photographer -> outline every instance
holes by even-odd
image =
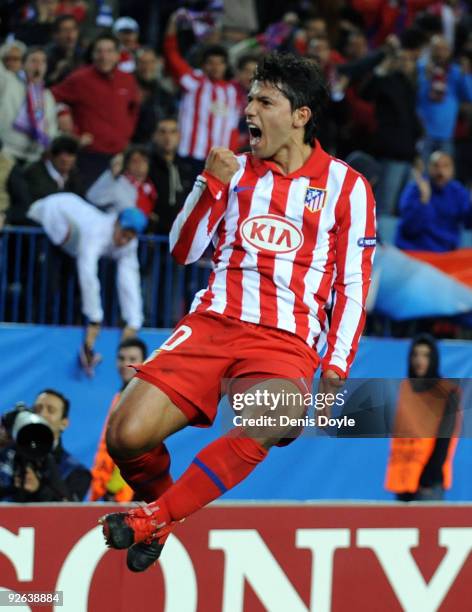
[[[6,424],[6,428],[15,440],[0,452],[0,497],[1,501],[20,502],[82,501],[85,496],[91,481],[91,473],[66,451],[62,446],[61,435],[68,425],[69,401],[59,392],[52,389],[46,389],[37,396],[32,409],[32,414],[41,417],[40,422],[50,430],[51,450],[40,456],[33,457],[25,451],[19,440],[19,432],[15,433],[15,425],[20,411],[16,410],[11,415],[10,422]],[[28,409],[22,409],[21,414],[29,413]]]

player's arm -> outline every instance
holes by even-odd
[[[233,176],[239,169],[239,164],[236,157],[230,150],[222,148],[213,148],[208,157],[204,172],[198,176],[192,189],[174,222],[169,235],[170,250],[175,259],[182,264],[193,263],[199,259],[209,244],[226,210],[228,198],[228,186]]]
[[[322,372],[336,373],[342,378],[346,378],[356,353],[359,341],[365,322],[365,305],[370,284],[372,265],[375,248],[376,225],[375,220],[375,201],[370,186],[365,179],[358,177],[349,191],[342,194],[336,212],[338,228],[336,239],[336,275],[334,283],[335,294],[330,327],[327,340],[328,348],[322,362]]]

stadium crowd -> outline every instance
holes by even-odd
[[[417,196],[444,218],[448,208],[454,208],[455,232],[468,218],[465,210],[457,214],[455,194],[466,195],[455,182],[441,197],[443,209],[435,200],[434,178],[431,198],[424,196],[422,187],[432,152],[442,151],[449,167],[447,183],[455,179],[470,189],[472,74],[471,17],[465,2],[432,0],[307,2],[274,3],[246,1],[230,7],[229,3],[187,0],[177,11],[169,12],[176,3],[161,3],[160,13],[142,3],[40,0],[5,4],[1,10],[0,88],[1,204],[2,222],[17,224],[26,222],[24,212],[34,200],[62,190],[77,193],[97,205],[121,209],[126,203],[140,207],[153,221],[147,231],[167,233],[188,185],[199,170],[211,146],[219,145],[243,152],[248,143],[244,115],[246,96],[258,56],[273,48],[308,56],[321,65],[331,96],[319,137],[324,149],[344,160],[358,150],[371,156],[370,179],[375,182],[378,212],[399,215],[407,225],[412,197]],[[428,248],[440,251],[452,246],[432,241]],[[421,236],[410,248],[423,248]],[[434,215],[421,226],[438,222]]]
[[[154,3],[118,1],[35,0],[1,4],[0,15],[0,227],[45,224],[27,212],[35,201],[62,192],[75,194],[109,214],[119,214],[127,207],[139,208],[147,219],[147,234],[166,236],[212,146],[223,146],[239,153],[249,149],[244,109],[257,58],[274,48],[308,57],[321,66],[330,95],[318,136],[323,147],[367,176],[376,194],[380,241],[408,251],[448,253],[471,241],[464,229],[472,228],[472,51],[471,16],[468,4],[459,0],[434,1],[428,0],[338,0],[334,2],[297,0],[291,2],[199,0]],[[194,292],[195,283],[186,272],[184,298],[163,317],[152,305],[158,295],[159,312],[167,299],[162,286],[171,287],[179,280],[171,270],[162,243],[152,245],[140,263],[144,288],[142,320],[153,326],[171,325],[179,319],[184,301]],[[68,258],[57,249],[46,269],[54,289],[65,295],[64,281],[57,281],[59,261],[65,271],[73,269]],[[23,271],[6,282],[10,293],[21,292],[30,281]],[[19,250],[12,239],[7,250],[10,257]],[[447,327],[445,335],[459,335],[455,325]],[[37,253],[36,262],[49,258]],[[85,289],[81,285],[83,315]],[[42,275],[46,265],[36,265]],[[105,288],[108,298],[114,288]]]

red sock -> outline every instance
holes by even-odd
[[[253,470],[266,456],[268,452],[263,446],[249,438],[235,437],[229,436],[223,436],[204,448],[195,458],[189,467],[184,473],[159,499],[156,504],[163,506],[172,520],[177,521],[193,513],[210,502],[220,497],[223,493],[232,488],[250,474]]]
[[[161,496],[172,484],[173,482],[169,472],[170,464],[170,456],[164,444],[161,444],[153,449],[137,457],[129,459],[114,459],[120,470],[123,479],[132,487],[136,494],[137,498],[150,502]]]

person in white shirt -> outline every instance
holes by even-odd
[[[83,313],[88,320],[84,344],[80,351],[81,364],[90,376],[100,359],[94,352],[94,346],[103,318],[103,311],[100,294],[100,282],[98,276],[98,262],[101,257],[109,257],[117,261],[117,288],[122,318],[125,323],[123,338],[135,335],[142,325],[143,319],[139,264],[137,254],[138,241],[136,236],[146,228],[147,220],[143,212],[136,208],[126,208],[118,214],[109,214],[102,212],[75,194],[63,193],[49,196],[33,203],[27,216],[41,225],[51,242],[76,259]]]
[[[7,156],[22,163],[30,163],[38,160],[58,131],[57,122],[57,109],[53,95],[44,85],[44,78],[47,67],[47,59],[45,51],[38,47],[32,47],[25,53],[23,70],[16,74],[6,69],[2,61],[0,64],[0,138],[4,144],[4,151]]]

